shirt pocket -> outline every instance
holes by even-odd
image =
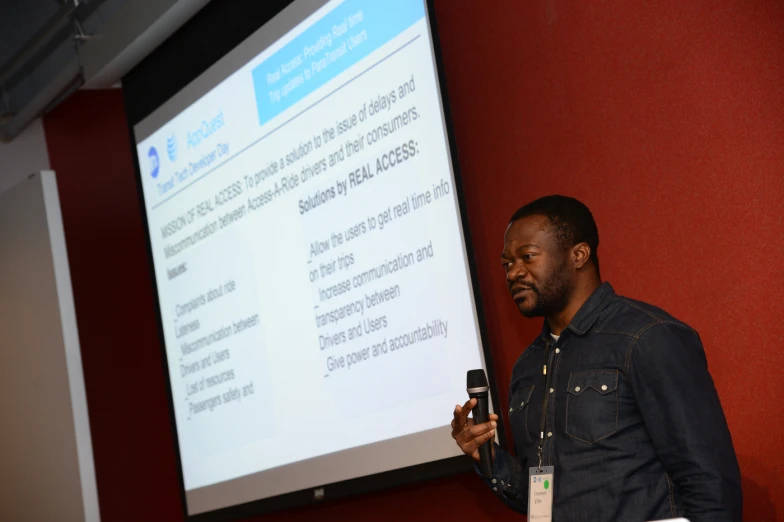
[[[591,444],[599,441],[615,433],[618,429],[618,370],[611,370],[594,370],[572,373],[569,378],[566,411],[566,434],[578,440]]]
[[[509,402],[509,416],[516,447],[519,451],[531,445],[532,441],[528,428],[529,420],[530,403],[534,387],[532,384],[528,386],[523,386],[515,392]]]

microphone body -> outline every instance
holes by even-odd
[[[467,392],[469,397],[477,400],[477,404],[472,410],[472,415],[476,424],[480,424],[488,422],[489,418],[489,407],[488,403],[489,391],[489,387],[484,370],[469,370],[467,377]],[[492,479],[492,447],[494,438],[481,445],[479,449],[480,459],[479,468],[484,478],[488,479]]]

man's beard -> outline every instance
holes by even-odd
[[[547,317],[561,312],[567,305],[572,289],[572,284],[564,267],[560,267],[539,287],[531,287],[531,292],[534,298],[534,303],[532,307],[526,309],[520,308],[521,313],[527,318],[542,317]]]

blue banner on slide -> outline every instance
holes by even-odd
[[[424,17],[424,0],[346,0],[272,56],[253,69],[252,75],[260,126],[268,121],[380,47]]]

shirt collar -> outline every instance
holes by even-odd
[[[583,335],[588,332],[595,322],[603,309],[608,305],[610,300],[617,295],[609,282],[603,282],[591,295],[581,307],[568,326],[567,329],[571,330],[578,335]],[[545,319],[541,335],[541,339],[548,343],[553,341],[547,321]]]

